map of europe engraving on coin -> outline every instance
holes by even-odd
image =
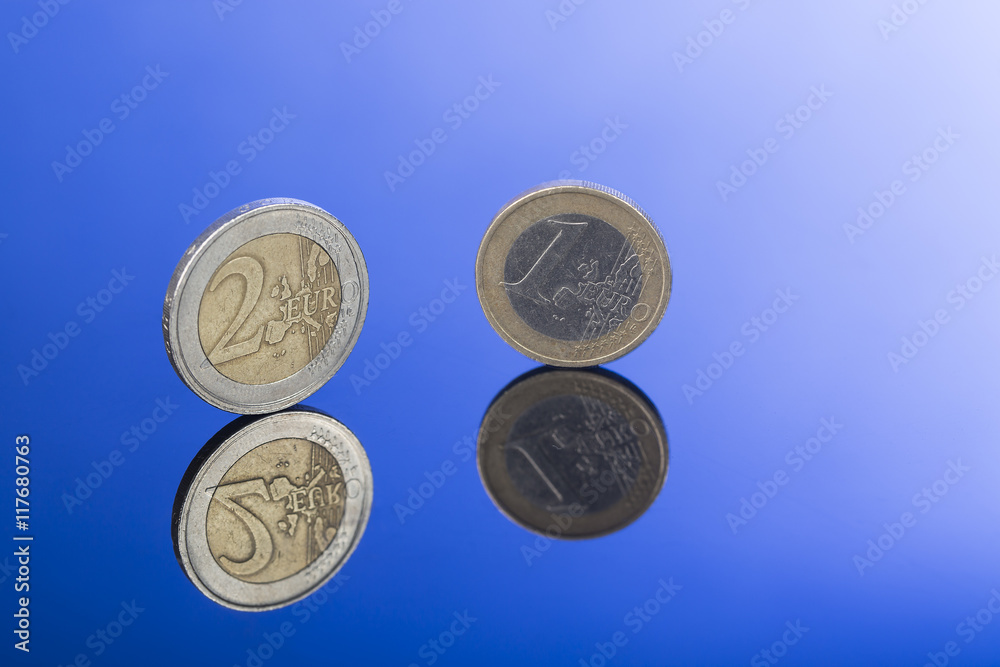
[[[671,272],[668,255],[660,233],[646,214],[626,196],[602,186],[578,181],[556,181],[526,191],[504,206],[491,223],[480,246],[476,268],[477,291],[484,311],[493,328],[513,347],[539,362],[559,366],[593,366],[625,355],[648,337],[662,318],[670,296]]]
[[[325,383],[343,363],[358,337],[367,310],[368,278],[364,258],[353,237],[336,218],[315,206],[291,199],[270,199],[252,203],[230,212],[207,229],[191,246],[177,266],[165,299],[163,326],[167,353],[178,375],[194,392],[216,407],[245,414],[273,412],[302,400]]]
[[[192,463],[179,488],[174,509],[173,530],[176,555],[186,574],[207,596],[224,605],[243,610],[264,610],[286,605],[313,592],[340,568],[357,545],[368,519],[372,497],[371,473],[367,458],[355,436],[335,419],[311,410],[295,409],[262,417],[242,417],[213,437]]]

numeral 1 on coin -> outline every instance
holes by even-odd
[[[562,260],[589,224],[585,222],[567,222],[552,220],[547,224],[555,230],[552,240],[525,275],[519,281],[510,283],[506,282],[502,283],[509,293],[513,292],[538,303],[546,304],[551,301],[541,293],[541,283],[548,275]]]

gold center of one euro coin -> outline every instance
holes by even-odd
[[[320,353],[333,333],[340,314],[342,295],[340,278],[336,266],[326,251],[313,241],[292,233],[278,233],[260,237],[247,242],[229,255],[212,276],[202,296],[198,314],[198,331],[201,344],[209,363],[227,378],[244,384],[261,385],[285,379],[302,369]]]
[[[324,448],[302,439],[286,438],[265,443],[244,454],[228,471],[214,490],[206,519],[207,540],[213,558],[228,574],[248,583],[264,584],[279,581],[296,574],[309,566],[327,549],[337,532],[344,514],[346,491],[344,476],[335,458]]]

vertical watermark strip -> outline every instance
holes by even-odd
[[[17,532],[13,537],[17,573],[13,588],[16,594],[17,610],[14,614],[15,623],[14,634],[18,640],[14,644],[15,648],[26,653],[30,653],[31,627],[30,605],[31,569],[30,565],[32,553],[31,547],[34,537],[28,533],[30,526],[30,506],[31,440],[28,435],[15,436],[14,466],[15,478],[14,505],[14,521]]]

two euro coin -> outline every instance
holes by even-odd
[[[226,214],[207,229],[186,250],[173,275],[164,301],[163,332],[168,357],[179,376],[200,398],[221,409],[242,414],[272,413],[301,401],[322,386],[341,367],[358,338],[365,319],[369,293],[369,281],[365,261],[356,241],[339,219],[314,205],[291,199],[268,199],[249,203]]]

